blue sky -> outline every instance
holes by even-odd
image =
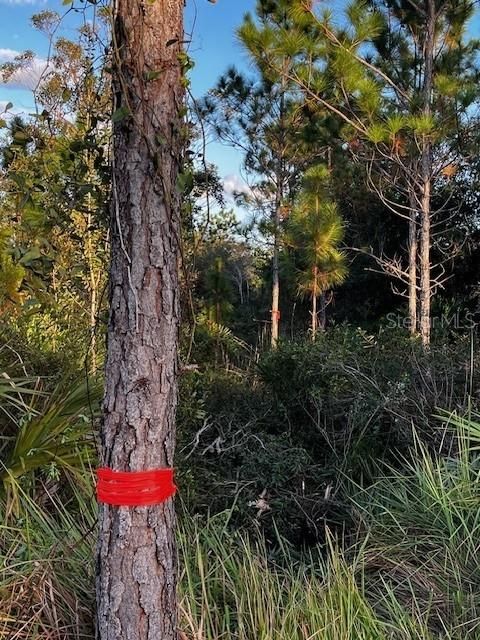
[[[0,61],[9,60],[15,52],[20,52],[26,49],[30,49],[41,55],[46,55],[47,49],[47,44],[44,37],[33,29],[29,23],[31,15],[42,8],[43,3],[37,3],[33,1],[14,1],[0,0]],[[31,110],[32,100],[31,91],[23,87],[0,86],[0,106],[7,102],[13,102],[15,110],[27,111]],[[25,84],[29,84],[27,78]]]
[[[254,10],[256,0],[218,0],[214,3],[204,0],[187,0],[185,26],[192,39],[189,50],[195,61],[195,67],[191,75],[192,89],[195,96],[202,96],[213,86],[220,75],[229,65],[233,64],[248,71],[248,61],[235,35],[235,30],[241,23],[245,13]],[[48,52],[48,40],[31,26],[30,19],[32,14],[46,8],[55,10],[62,14],[66,9],[61,0],[0,0],[0,62],[10,59],[17,53],[31,48],[38,57],[37,67],[29,74],[24,74],[14,86],[0,86],[0,112],[7,102],[13,102],[15,110],[27,113],[32,111],[33,104],[31,90],[35,84],[36,71],[43,69]],[[233,187],[239,187],[241,158],[237,151],[213,142],[208,148],[208,160],[218,165],[221,176]],[[62,25],[63,35],[74,37],[74,30],[79,18],[70,14]],[[338,9],[346,0],[330,0],[324,4],[329,7]],[[478,16],[471,28],[475,36],[479,36],[479,21]]]
[[[235,30],[241,23],[245,13],[254,9],[256,0],[217,0],[216,4],[203,0],[188,0],[185,17],[185,28],[192,40],[189,46],[190,53],[195,60],[195,67],[191,75],[192,91],[195,96],[201,96],[215,84],[216,80],[229,65],[234,64],[244,69],[248,69],[248,62],[235,36]],[[31,26],[30,21],[32,14],[46,8],[55,10],[62,14],[65,10],[61,0],[0,0],[0,62],[10,59],[15,53],[30,49],[36,53],[39,59],[38,68],[44,68],[48,52],[48,40]],[[7,102],[12,102],[16,111],[27,113],[33,111],[33,105],[31,89],[35,84],[35,69],[30,75],[21,79],[17,86],[0,86],[0,112]],[[216,143],[210,143],[208,149],[208,160],[218,165],[221,177],[234,184],[240,171],[241,159],[237,151]],[[74,33],[76,18],[70,14],[66,19],[62,27],[63,33],[67,36]]]
[[[218,77],[232,64],[248,70],[248,60],[235,36],[235,30],[241,23],[246,12],[255,10],[255,0],[218,0],[215,4],[202,0],[188,0],[185,24],[187,32],[193,34],[189,52],[195,61],[195,67],[191,75],[192,91],[195,96],[204,95],[215,83]],[[208,160],[218,166],[220,174],[232,189],[240,186],[238,178],[240,171],[241,158],[236,150],[217,143],[210,143],[208,149]]]

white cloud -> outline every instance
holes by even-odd
[[[233,197],[236,193],[250,194],[251,190],[247,183],[237,174],[230,174],[224,177],[223,184],[224,190],[227,197]]]
[[[16,56],[20,54],[20,52],[19,51],[8,48],[0,48],[0,61],[3,62],[9,61],[13,60]]]
[[[32,60],[27,62],[16,71],[12,75],[5,83],[0,80],[0,85],[8,86],[12,88],[34,90],[37,86],[42,76],[48,68],[48,61],[35,56]],[[22,52],[7,48],[0,48],[0,63],[11,62]]]

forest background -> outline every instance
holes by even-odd
[[[475,638],[479,633],[478,509],[479,371],[478,325],[480,288],[478,19],[475,2],[380,0],[337,4],[328,12],[323,4],[264,0],[229,11],[214,3],[188,7],[185,55],[184,163],[176,189],[182,196],[182,312],[180,401],[177,419],[182,631],[187,638]],[[76,2],[44,8],[30,18],[46,56],[5,48],[2,76],[0,227],[1,517],[0,637],[92,638],[93,569],[91,560],[96,514],[92,477],[96,462],[107,318],[111,125],[129,116],[122,109],[111,112],[109,7],[100,2]],[[19,89],[30,83],[31,103],[19,107]],[[229,43],[235,68],[212,45]],[[17,9],[10,5],[5,29]]]

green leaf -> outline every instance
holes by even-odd
[[[178,192],[182,194],[187,194],[191,192],[193,188],[194,184],[193,173],[191,172],[185,172],[178,175],[176,187]]]
[[[23,255],[19,262],[23,265],[28,266],[35,260],[41,258],[41,253],[39,247],[35,246],[34,246]]]
[[[421,135],[429,135],[433,133],[435,129],[435,121],[432,115],[423,114],[421,115],[412,117],[410,121],[412,128],[416,134]]]
[[[116,110],[112,115],[112,121],[113,123],[117,123],[123,120],[130,115],[130,111],[127,107],[123,106]]]
[[[387,118],[386,125],[390,134],[394,135],[394,136],[398,134],[402,129],[406,127],[407,123],[405,117],[400,114],[395,114]]]
[[[388,133],[384,127],[380,124],[372,124],[367,130],[366,134],[368,139],[373,143],[378,144],[384,141],[388,138]]]
[[[147,81],[153,81],[159,78],[161,74],[161,71],[150,71],[146,73],[146,77],[145,75]]]
[[[444,74],[438,74],[435,79],[435,86],[437,90],[441,95],[449,97],[455,97],[459,92],[461,88],[461,82],[456,77]]]

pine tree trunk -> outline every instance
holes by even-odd
[[[326,295],[327,294],[323,293],[320,296],[320,312],[319,328],[323,331],[325,331],[326,327],[326,308],[327,304],[326,299]]]
[[[279,336],[279,298],[280,292],[279,271],[280,219],[281,195],[277,193],[277,199],[274,216],[274,242],[272,266],[272,298],[271,321],[271,344],[272,348],[276,348]]]
[[[430,260],[430,239],[431,231],[430,208],[430,198],[431,184],[429,179],[423,179],[422,212],[421,237],[420,248],[420,286],[421,290],[420,297],[421,308],[420,313],[420,333],[423,345],[427,347],[430,343],[431,309],[431,284],[430,271],[431,267]]]
[[[409,239],[408,247],[409,253],[409,266],[408,275],[409,279],[408,296],[409,318],[409,324],[410,334],[414,336],[417,334],[417,253],[418,249],[417,234],[417,210],[415,194],[411,194],[410,199]]]
[[[112,217],[111,230],[110,308],[102,444],[102,464],[116,470],[136,471],[173,466],[175,409],[177,398],[177,348],[179,317],[178,259],[179,251],[179,205],[176,188],[181,146],[183,92],[180,54],[183,37],[183,0],[155,0],[154,4],[141,0],[117,0],[114,9],[113,77],[116,114],[125,115],[114,126]],[[177,638],[176,593],[176,558],[174,538],[175,513],[172,499],[158,506],[136,508],[100,506],[97,563],[97,637],[101,640],[173,640]]]
[[[280,155],[276,172],[276,189],[275,200],[274,223],[274,245],[272,271],[272,320],[271,343],[272,348],[276,348],[278,342],[280,317],[279,304],[280,289],[279,270],[280,237],[281,229],[281,210],[284,194],[284,177],[285,171],[283,155]],[[285,102],[286,82],[285,73],[283,73],[281,79],[280,113],[279,114],[280,128],[284,133]],[[286,63],[284,60],[283,71],[285,72]]]
[[[422,183],[421,204],[421,229],[420,252],[420,332],[423,346],[427,347],[430,343],[431,309],[431,279],[430,275],[431,267],[430,257],[431,239],[431,193],[432,171],[432,149],[430,135],[425,135],[422,142],[421,163],[421,179]],[[435,38],[435,0],[427,0],[427,6],[426,25],[424,51],[424,78],[423,93],[424,103],[423,112],[425,116],[431,116],[431,104],[433,85],[433,73]]]
[[[316,337],[317,327],[317,296],[314,294],[312,297],[311,323],[312,341],[315,341]]]
[[[314,279],[313,283],[312,300],[311,323],[312,339],[314,342],[316,338],[317,326],[317,318],[318,320],[317,311],[317,294],[318,296],[317,287],[317,267],[314,267],[313,272]]]

